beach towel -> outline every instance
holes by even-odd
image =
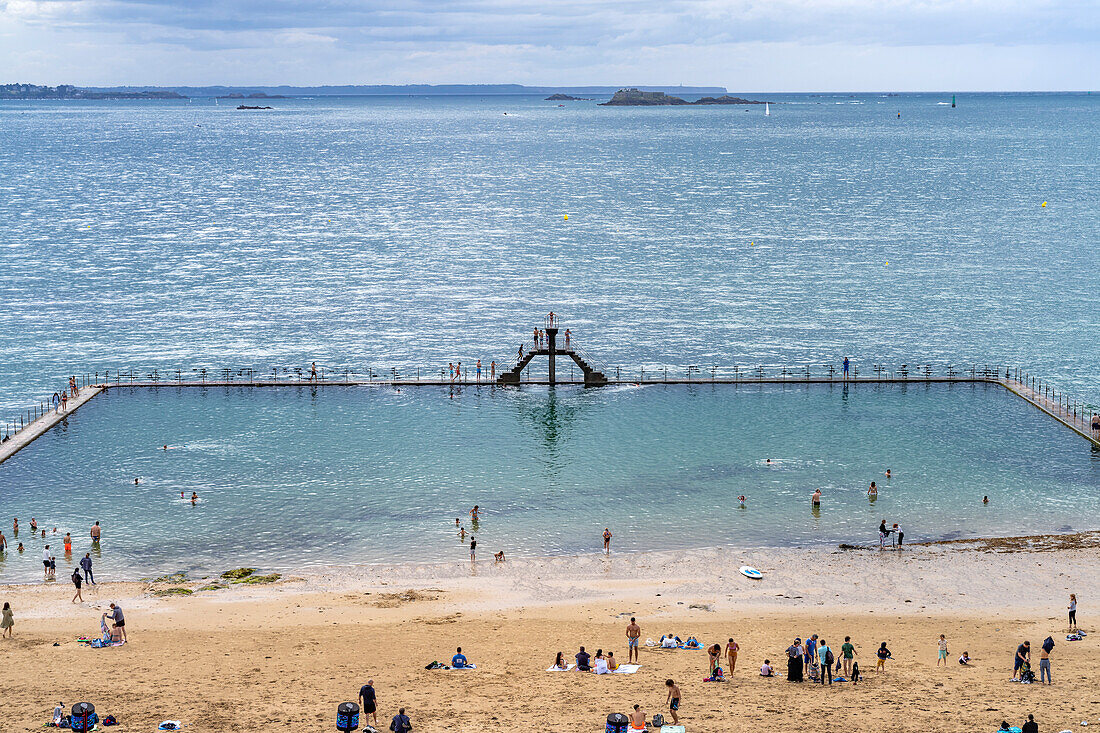
[[[477,668],[475,664],[470,663],[463,667],[453,667],[444,665],[441,669],[448,671],[462,671]]]
[[[679,725],[665,725],[660,728],[660,733],[686,733],[686,729],[685,726]]]
[[[617,669],[612,672],[614,674],[634,674],[640,669],[641,665],[639,664],[621,664]]]
[[[169,731],[180,730],[182,726],[181,722],[177,720],[165,720],[158,725],[158,730]]]
[[[564,669],[552,666],[545,671],[547,672],[559,672],[570,671],[574,669],[576,665],[571,663]]]

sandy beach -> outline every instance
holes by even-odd
[[[87,700],[121,720],[120,730],[151,730],[163,719],[179,719],[192,731],[232,731],[286,723],[304,730],[333,730],[337,703],[355,699],[360,686],[373,677],[379,698],[380,729],[404,705],[417,731],[600,730],[608,712],[628,712],[633,704],[666,715],[664,679],[673,677],[684,691],[680,718],[689,731],[755,730],[922,731],[995,730],[1003,719],[1017,726],[1032,712],[1044,731],[1078,730],[1081,721],[1100,722],[1100,701],[1088,675],[1099,635],[1067,643],[1065,609],[1070,591],[1079,593],[1084,630],[1090,630],[1089,592],[1100,579],[1100,535],[1078,535],[955,542],[883,552],[875,550],[715,548],[685,552],[591,555],[477,563],[340,567],[257,586],[237,586],[180,597],[157,597],[153,592],[175,587],[200,588],[212,582],[102,584],[86,592],[84,605],[69,603],[73,587],[63,578],[54,584],[2,587],[0,597],[15,609],[15,638],[0,640],[5,676],[1,730],[34,730],[46,723],[55,704]],[[544,672],[558,650],[571,659],[581,644],[626,658],[625,625],[636,615],[645,641],[669,633],[723,643],[732,635],[741,647],[736,670],[727,684],[706,683],[706,652],[643,649],[637,674],[604,676]],[[784,673],[783,651],[795,637],[818,632],[834,650],[850,635],[866,678],[859,686],[838,683],[828,688],[759,677],[765,657]],[[1053,635],[1053,686],[1010,684],[1012,654],[1020,640],[1031,640],[1037,672],[1039,644]],[[111,600],[124,606],[131,642],[119,648],[91,649],[74,639],[98,633],[99,615]],[[479,668],[472,671],[426,671],[426,663],[449,660],[458,645]],[[895,656],[881,676],[874,672],[874,651],[885,640]],[[949,665],[936,669],[936,641],[943,632],[949,641]],[[764,570],[764,580],[750,581],[736,571],[744,563]],[[965,649],[974,660],[970,668],[955,661]]]

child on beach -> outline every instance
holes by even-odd
[[[970,658],[968,652],[969,651],[964,651],[960,657],[958,661],[959,665],[968,666],[970,662]]]
[[[888,659],[892,659],[892,655],[885,642],[881,642],[880,648],[876,651],[877,660],[876,671],[882,673],[885,671],[885,661]]]
[[[770,664],[770,660],[766,658],[760,670],[760,675],[763,677],[771,677],[775,676],[774,671]]]
[[[945,668],[947,666],[948,646],[944,634],[940,634],[938,642],[938,656],[936,664],[937,668],[942,663]]]
[[[678,712],[681,700],[681,691],[677,684],[671,679],[667,679],[665,684],[668,689],[668,695],[667,702],[673,721],[673,725],[679,725]]]

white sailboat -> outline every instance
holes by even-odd
[[[765,107],[765,116],[770,116],[770,110],[768,102],[766,100]]]

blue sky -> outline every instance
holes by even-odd
[[[289,84],[510,82],[532,84],[714,84],[736,91],[903,90],[1032,90],[1093,89],[1100,87],[1100,0],[502,0],[0,0],[0,82],[112,84]]]

